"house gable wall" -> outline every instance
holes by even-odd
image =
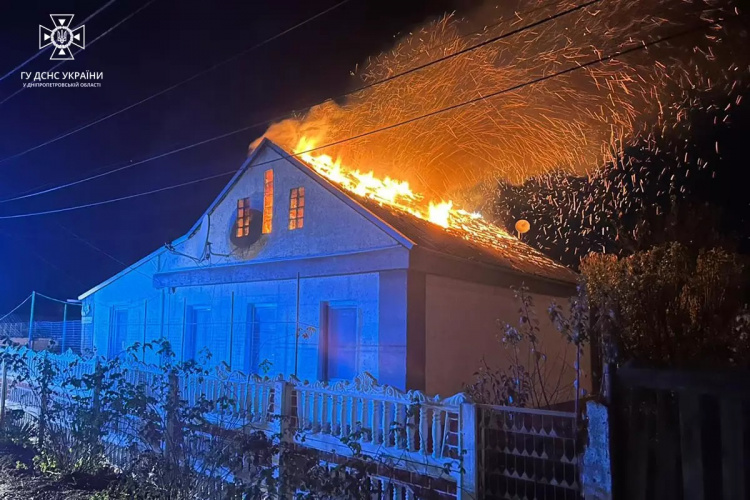
[[[392,247],[399,244],[391,235],[371,222],[318,181],[317,176],[306,171],[291,160],[282,156],[273,147],[264,147],[255,157],[208,215],[209,230],[207,239],[211,250],[210,264],[232,264],[248,262],[331,255]],[[274,198],[271,234],[261,234],[253,244],[247,244],[232,237],[236,228],[237,200],[247,198],[258,226],[263,216],[264,175],[267,170],[273,170]],[[304,228],[289,230],[290,189],[305,187],[305,205]],[[175,250],[193,258],[203,256],[206,239],[201,237],[206,233],[199,229]],[[200,267],[194,259],[174,253],[166,257],[163,270],[167,271]]]
[[[126,339],[127,346],[138,342],[143,343],[144,338],[150,340],[160,338],[162,330],[160,313],[163,296],[163,292],[153,287],[153,277],[158,271],[161,260],[161,254],[156,254],[144,260],[129,272],[123,274],[106,286],[87,296],[82,301],[83,306],[82,323],[82,347],[85,349],[94,348],[98,354],[107,355],[111,348],[109,338],[113,328],[112,319],[114,311],[126,311],[127,318]]]
[[[275,326],[262,342],[260,357],[268,362],[268,375],[297,373],[300,378],[315,380],[322,374],[321,344],[326,331],[325,312],[327,307],[351,306],[357,308],[357,368],[379,376],[381,368],[392,374],[391,380],[397,387],[405,388],[405,325],[398,323],[380,329],[380,270],[408,268],[408,251],[391,234],[367,218],[310,174],[272,148],[265,146],[210,210],[206,230],[197,226],[192,233],[176,241],[172,250],[157,251],[134,269],[113,278],[84,298],[90,305],[90,342],[99,354],[108,354],[113,328],[113,311],[127,308],[126,345],[166,337],[180,359],[192,353],[185,352],[191,315],[198,311],[207,325],[200,335],[207,336],[213,363],[225,362],[234,369],[243,370],[247,351],[249,312],[253,307],[272,308]],[[262,217],[264,173],[269,169],[274,173],[274,204],[271,234],[262,235],[251,245],[238,245],[232,233],[236,230],[237,199],[248,198],[256,217]],[[289,231],[289,190],[305,187],[305,209],[304,228]],[[405,299],[395,289],[387,307],[406,311]],[[296,344],[298,284],[299,288],[299,325],[304,334]],[[206,241],[210,242],[211,258],[202,260]],[[381,333],[396,344],[381,343]],[[146,361],[156,362],[155,356],[146,354]]]

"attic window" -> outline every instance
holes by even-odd
[[[236,234],[236,238],[241,238],[249,235],[251,218],[249,202],[249,198],[247,198],[237,200]]]
[[[263,213],[262,233],[267,234],[271,232],[272,228],[273,202],[273,170],[268,169],[265,173],[264,178],[264,190]]]
[[[289,221],[289,230],[301,229],[304,225],[305,195],[304,187],[300,187],[298,188],[294,188],[290,190]]]

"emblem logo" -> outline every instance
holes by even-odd
[[[85,50],[85,26],[83,25],[75,29],[71,29],[73,14],[50,14],[53,24],[52,29],[39,25],[39,48],[42,49],[50,45],[54,47],[49,60],[73,60],[74,58],[71,47],[75,46]]]

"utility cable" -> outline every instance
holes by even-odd
[[[19,157],[82,131],[158,97],[226,64],[255,50],[281,37],[347,3],[352,0],[342,0],[336,4],[290,27],[222,61],[158,92],[118,110],[108,114],[85,125],[76,128],[23,151],[4,158],[0,160],[0,164]],[[0,101],[0,106],[5,101]]]
[[[170,150],[165,152],[97,175],[84,178],[41,191],[24,194],[1,200],[0,204],[36,196],[64,189],[109,175],[155,160],[209,143],[242,132],[293,116],[302,110],[298,109],[290,111],[269,119],[265,119],[248,126],[195,143]],[[452,54],[440,58],[372,83],[338,96],[306,106],[301,109],[308,109],[331,99],[338,100],[343,98],[421,70],[439,63],[485,46],[489,44],[522,32],[589,6],[603,0],[591,0],[585,3],[557,13],[553,15],[494,37]],[[13,157],[8,157],[0,161],[1,163]],[[26,154],[23,152],[18,155]]]
[[[10,311],[1,317],[0,316],[0,321],[1,321],[8,317],[21,307],[27,302],[31,299],[31,295],[29,295],[19,304]]]
[[[636,46],[618,51],[606,56],[602,56],[548,75],[540,77],[475,98],[443,108],[399,122],[343,139],[335,141],[300,152],[286,155],[281,157],[283,159],[292,158],[366,137],[382,132],[390,130],[431,117],[526,87],[537,84],[629,54],[646,49],[654,45],[680,37],[706,28],[719,26],[722,21],[703,23],[693,28],[685,30],[647,42],[642,42]],[[233,170],[160,188],[111,199],[80,205],[66,207],[59,209],[0,216],[0,220],[23,218],[64,212],[103,205],[158,193],[234,174],[238,170]],[[219,136],[224,137],[247,130],[250,126]],[[254,164],[260,166],[272,163],[277,160],[270,160]]]

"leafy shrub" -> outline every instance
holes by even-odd
[[[361,428],[340,439],[353,453],[327,464],[317,452],[298,445],[305,440],[305,432],[294,427],[295,419],[288,415],[275,415],[280,431],[273,435],[255,428],[249,415],[239,413],[228,378],[223,386],[209,367],[210,353],[204,352],[200,360],[178,361],[168,341],[162,339],[145,345],[136,344],[116,359],[87,362],[82,368],[78,359],[64,367],[60,360],[46,353],[26,354],[32,374],[28,380],[40,404],[38,425],[28,429],[34,436],[28,440],[35,447],[34,470],[61,483],[74,483],[90,490],[99,490],[96,499],[190,500],[214,497],[221,490],[220,498],[265,498],[270,500],[291,498],[344,499],[368,498],[378,491],[379,482],[370,480],[372,470],[387,478],[395,469],[387,460],[363,454],[359,440]],[[157,367],[138,362],[145,350],[155,350],[160,363]],[[209,377],[220,386],[210,391],[189,391],[203,385]],[[392,425],[395,441],[405,439],[405,429]]]
[[[33,423],[24,418],[25,412],[19,409],[14,410],[6,410],[0,429],[0,444],[9,445],[30,450],[33,446],[33,440],[36,435],[36,429]]]
[[[488,404],[524,407],[528,405],[531,394],[531,379],[524,366],[510,366],[506,369],[499,369],[489,366],[483,357],[481,366],[474,374],[474,382],[465,385],[464,390],[473,401]]]
[[[548,362],[548,357],[544,352],[539,323],[533,298],[526,285],[514,290],[515,297],[519,303],[519,322],[517,326],[503,322],[499,322],[502,331],[499,337],[500,343],[510,354],[510,362],[507,367],[493,368],[483,359],[479,370],[474,373],[474,382],[465,385],[464,391],[476,402],[494,405],[548,407],[559,402],[571,392],[563,380],[570,377],[565,369]],[[568,313],[555,303],[549,305],[548,314],[552,323],[561,335],[571,344],[575,346],[577,357],[574,367],[575,373],[574,387],[576,402],[580,395],[579,381],[581,377],[580,358],[584,346],[589,342],[588,323],[588,306],[585,291],[581,286],[577,297],[571,298]]]
[[[606,354],[609,359],[634,360],[657,366],[684,367],[723,367],[727,365],[750,366],[750,344],[748,322],[743,322],[743,289],[742,268],[736,256],[721,249],[715,249],[693,252],[678,243],[670,243],[624,258],[593,253],[582,262],[581,269],[594,315],[593,329],[602,339],[608,348]]]

